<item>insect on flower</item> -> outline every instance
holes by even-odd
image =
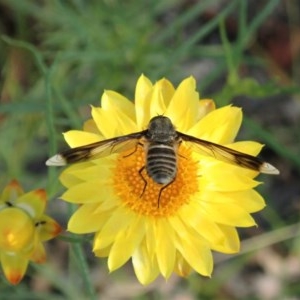
[[[161,186],[158,197],[158,204],[162,192],[167,187],[176,179],[177,171],[177,150],[181,143],[184,143],[194,151],[206,155],[211,156],[219,160],[263,173],[270,174],[279,174],[279,172],[275,167],[259,158],[240,152],[215,143],[194,137],[177,131],[169,118],[161,115],[151,118],[147,129],[142,131],[112,138],[86,145],[70,149],[55,155],[46,161],[46,165],[51,166],[62,166],[70,163],[74,163],[102,157],[115,153],[118,153],[132,148],[134,153],[138,147],[143,147],[146,159],[145,164],[138,172],[144,182],[144,187],[141,196],[143,195],[147,186],[147,181],[143,176],[142,171],[146,169],[148,176]]]
[[[94,234],[93,251],[97,257],[108,257],[107,266],[111,273],[131,260],[137,279],[146,286],[160,275],[167,279],[174,273],[186,278],[193,270],[203,276],[211,276],[213,269],[213,261],[212,250],[224,253],[237,253],[241,247],[237,227],[249,227],[257,224],[251,214],[264,208],[266,204],[263,198],[254,188],[261,183],[255,180],[259,172],[270,174],[279,174],[276,168],[256,157],[262,148],[261,144],[254,141],[234,141],[242,123],[242,109],[231,105],[216,108],[213,99],[201,99],[196,89],[196,80],[191,76],[182,80],[176,88],[169,80],[163,78],[154,83],[142,74],[137,81],[134,96],[129,99],[114,91],[106,90],[101,97],[101,106],[91,106],[91,118],[84,122],[82,130],[72,129],[63,134],[71,149],[51,157],[46,164],[52,166],[60,166],[78,162],[66,168],[58,178],[67,189],[61,196],[61,200],[79,205],[77,209],[72,215],[68,223],[68,231],[77,234]]]

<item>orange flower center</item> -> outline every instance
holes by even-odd
[[[170,183],[165,185],[156,183],[147,173],[145,166],[145,152],[142,147],[138,147],[134,153],[120,154],[117,160],[114,178],[114,184],[117,195],[119,196],[123,203],[139,214],[158,217],[164,217],[174,215],[181,206],[189,202],[192,195],[198,191],[198,162],[192,159],[191,153],[188,149],[181,145],[177,155],[177,173],[175,179]]]

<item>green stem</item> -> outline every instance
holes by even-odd
[[[90,273],[88,265],[84,255],[83,250],[81,244],[77,243],[71,243],[71,249],[73,253],[79,270],[82,276],[81,277],[88,296],[88,299],[92,300],[96,300],[97,299],[96,295],[95,290],[90,279]],[[76,210],[77,206],[69,204],[68,208],[70,216]]]

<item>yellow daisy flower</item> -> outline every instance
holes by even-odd
[[[32,191],[25,194],[17,181],[13,180],[4,189],[2,195],[0,195],[0,260],[5,276],[10,283],[17,284],[21,281],[26,271],[29,260],[38,263],[43,263],[47,257],[42,242],[50,239],[61,233],[61,227],[53,219],[48,216],[43,214],[46,204],[46,196],[45,191],[41,189]]]
[[[255,142],[233,142],[242,122],[242,113],[239,108],[231,106],[216,109],[213,101],[208,99],[199,100],[194,78],[190,77],[182,81],[176,90],[167,79],[161,79],[153,85],[146,76],[141,76],[137,82],[134,103],[114,91],[105,91],[102,97],[101,107],[92,107],[92,118],[86,122],[83,131],[72,130],[63,135],[71,148],[94,144],[83,149],[70,150],[67,156],[75,161],[95,155],[94,159],[75,164],[65,170],[61,175],[61,182],[69,189],[61,196],[64,201],[81,204],[69,221],[68,230],[77,234],[95,233],[93,251],[98,257],[108,257],[108,267],[111,272],[122,266],[131,258],[134,270],[139,281],[143,284],[148,284],[160,274],[167,279],[174,271],[181,276],[186,276],[193,270],[204,276],[210,276],[213,268],[212,250],[227,253],[234,253],[239,251],[240,244],[236,228],[256,225],[250,214],[262,209],[265,205],[264,200],[253,188],[260,183],[254,179],[260,172],[235,165],[240,163],[247,166],[249,156],[240,161],[234,150],[256,156],[263,146]],[[150,173],[150,147],[141,136],[146,133],[149,122],[155,127],[155,133],[162,134],[153,122],[155,116],[166,117],[176,128],[175,134],[182,133],[183,141],[178,146],[175,162],[172,156],[168,164],[175,166],[175,175],[166,181],[155,178],[155,166]],[[203,146],[201,151],[189,146],[184,134],[212,142],[207,150]],[[98,142],[131,133],[138,133],[131,138],[119,144],[113,140],[104,143],[111,146],[106,149]],[[62,155],[48,159],[47,165],[61,164]],[[265,173],[277,173],[276,169],[268,164],[262,163]],[[219,148],[216,144],[224,145],[233,151],[230,155],[223,148]],[[155,164],[167,164],[152,159]],[[148,153],[148,163],[146,163],[145,153]],[[167,148],[174,149],[173,145],[168,145]]]

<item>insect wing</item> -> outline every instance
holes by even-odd
[[[50,158],[46,161],[46,165],[51,166],[62,166],[71,163],[80,162],[85,161],[89,159],[94,159],[107,156],[116,153],[122,152],[132,148],[136,147],[140,140],[144,136],[145,130],[140,132],[134,133],[101,141],[90,144],[77,147],[69,149],[61,153],[57,154]]]
[[[177,132],[178,136],[194,151],[202,154],[214,157],[219,160],[235,165],[254,170],[262,173],[278,175],[279,171],[273,166],[257,157],[252,156],[229,148],[218,144],[197,138],[192,136]]]

